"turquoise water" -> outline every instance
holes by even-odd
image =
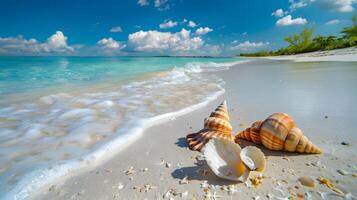
[[[243,62],[240,58],[183,58],[161,57],[0,57],[0,198],[13,198],[22,199],[59,177],[64,176],[74,171],[98,165],[133,142],[141,135],[146,127],[164,120],[173,119],[178,113],[187,112],[205,103],[223,93],[222,81],[213,72],[227,69],[231,66]]]
[[[0,57],[0,95],[4,95],[24,92],[47,87],[62,85],[78,85],[92,84],[95,82],[103,82],[111,80],[129,80],[148,73],[172,69],[174,67],[184,67],[186,64],[194,62],[204,62],[202,63],[213,62],[220,63],[237,61],[237,58],[183,58],[161,57]]]

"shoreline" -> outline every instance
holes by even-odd
[[[356,62],[357,60],[357,47],[350,47],[348,48],[338,49],[334,50],[318,51],[314,52],[304,53],[293,55],[270,56],[262,57],[246,57],[249,58],[260,58],[274,60],[291,60],[297,62],[322,62],[326,61],[347,62]]]
[[[39,179],[39,184],[33,184],[29,185],[25,181],[24,183],[20,182],[16,188],[22,188],[18,191],[14,190],[5,195],[4,199],[9,199],[13,196],[16,196],[16,199],[25,199],[32,196],[28,194],[34,191],[39,191],[49,184],[55,184],[59,182],[64,182],[69,179],[73,178],[73,173],[76,173],[76,176],[87,172],[107,162],[118,154],[140,139],[146,130],[158,125],[166,123],[176,118],[190,113],[203,108],[203,107],[219,98],[224,93],[224,89],[215,93],[207,97],[205,101],[196,104],[173,112],[162,114],[146,120],[142,120],[140,123],[132,126],[140,125],[139,128],[131,128],[129,132],[126,134],[128,137],[121,135],[106,144],[106,148],[94,151],[93,153],[87,155],[79,161],[77,159],[63,165],[53,166],[49,169],[42,170],[42,169],[37,170],[26,176],[35,176],[37,178],[29,179],[33,181]],[[52,175],[52,177],[46,176],[46,174]],[[61,168],[63,172],[58,172]],[[108,153],[112,155],[103,155]],[[95,159],[95,163],[91,161]],[[119,148],[116,146],[122,146]],[[27,180],[30,178],[24,178]]]
[[[225,71],[216,72],[227,83],[223,86],[227,93],[210,102],[205,107],[185,114],[167,122],[149,127],[134,144],[120,152],[116,156],[94,169],[70,178],[62,183],[50,185],[42,190],[35,198],[48,199],[67,199],[71,198],[86,199],[141,199],[145,197],[162,199],[170,189],[176,189],[181,196],[187,192],[189,198],[202,198],[206,195],[201,186],[206,180],[213,187],[217,187],[218,195],[232,198],[238,195],[243,199],[249,199],[259,196],[263,199],[269,194],[279,197],[285,197],[290,194],[288,188],[294,186],[299,175],[309,175],[315,177],[319,175],[340,180],[338,186],[342,183],[343,191],[357,197],[352,189],[354,178],[340,175],[336,171],[341,161],[345,164],[344,170],[357,170],[354,162],[350,158],[355,156],[356,145],[351,145],[347,147],[340,146],[341,137],[352,144],[357,140],[351,135],[353,130],[350,124],[342,135],[333,135],[340,128],[331,121],[323,118],[323,113],[314,113],[310,116],[301,111],[301,107],[294,108],[288,103],[283,103],[274,96],[265,96],[266,91],[261,94],[253,93],[252,99],[248,92],[261,87],[262,81],[258,81],[257,85],[248,86],[253,83],[249,77],[259,76],[265,73],[260,66],[267,62],[259,59],[258,61],[236,65]],[[264,182],[259,188],[255,188],[248,184],[239,183],[234,186],[239,192],[228,194],[218,188],[231,183],[217,178],[212,174],[206,166],[196,165],[199,153],[187,149],[184,138],[188,133],[197,131],[201,129],[203,120],[223,99],[227,99],[233,127],[235,131],[242,130],[255,120],[265,117],[273,112],[282,111],[290,113],[302,128],[306,130],[306,134],[314,143],[323,148],[325,154],[319,155],[300,155],[281,152],[273,152],[261,147],[269,158],[267,169],[263,172]],[[295,196],[298,192],[306,195],[319,196],[315,191],[310,194],[310,190],[329,191],[322,185],[318,185],[313,189],[301,187],[294,189]],[[355,119],[350,114],[345,121],[340,123],[351,123]],[[272,85],[281,84],[281,80],[271,77]],[[341,113],[332,112],[330,117],[336,120]],[[270,61],[272,66],[283,62],[292,65],[287,61]],[[132,167],[135,172],[131,176],[124,173]],[[179,184],[187,175],[189,184]],[[323,138],[310,132],[324,132]],[[257,106],[262,104],[262,100],[269,102],[268,106]],[[260,173],[253,172],[250,177],[259,175]],[[290,162],[284,159],[285,154],[289,157]],[[199,174],[204,169],[206,174]],[[239,79],[240,86],[235,85]],[[260,96],[268,97],[263,100]],[[316,122],[315,126],[311,121]],[[159,164],[163,161],[163,165]]]

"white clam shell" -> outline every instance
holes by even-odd
[[[218,177],[234,181],[240,181],[245,182],[249,175],[249,171],[240,158],[240,154],[241,150],[240,146],[232,141],[222,138],[212,138],[204,147],[201,151],[204,155],[208,165],[211,169]]]
[[[240,153],[240,157],[241,159],[247,167],[251,170],[261,171],[265,168],[266,162],[264,154],[260,149],[254,146],[248,146],[244,148],[243,148]]]

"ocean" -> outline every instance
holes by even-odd
[[[60,177],[98,165],[128,146],[139,137],[148,126],[167,120],[174,120],[176,116],[190,111],[201,106],[225,92],[222,86],[225,82],[214,75],[214,71],[227,70],[229,67],[246,61],[240,58],[195,58],[173,57],[0,57],[0,199],[14,198],[19,199],[24,199],[32,192]]]

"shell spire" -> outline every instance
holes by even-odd
[[[258,144],[262,144],[269,149],[274,150],[282,150],[290,152],[306,153],[311,154],[317,154],[321,153],[321,150],[309,140],[295,124],[294,120],[288,115],[284,113],[275,113],[271,115],[266,119],[267,120],[254,122],[251,127],[248,128],[238,134],[235,139],[235,142],[238,143],[239,139],[244,139]]]
[[[186,137],[186,139],[190,148],[190,149],[200,151],[203,146],[212,138],[223,138],[234,141],[234,137],[232,134],[232,127],[229,121],[229,116],[226,101],[223,101],[210,115],[209,117],[204,120],[204,128],[198,132],[189,134]]]

